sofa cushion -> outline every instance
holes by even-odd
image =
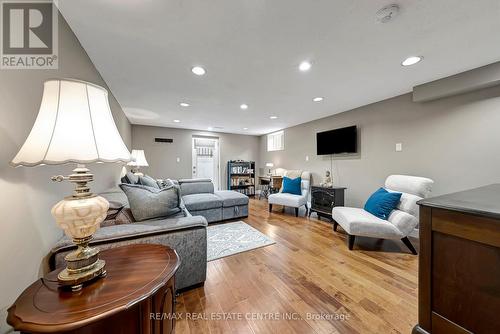
[[[196,194],[183,195],[182,197],[185,207],[190,211],[196,211],[217,208],[221,208],[223,204],[222,199],[214,194],[210,193],[194,193]]]
[[[179,183],[181,190],[182,196],[194,194],[205,193],[209,193],[214,194],[214,186],[210,179],[180,179]]]
[[[241,205],[248,205],[249,200],[248,196],[238,192],[230,190],[223,190],[221,191],[216,191],[215,194],[217,196],[223,201],[223,207],[231,207]]]
[[[268,200],[269,204],[274,204],[292,207],[299,207],[305,205],[307,202],[307,198],[304,196],[285,193],[277,193],[269,195]]]
[[[91,244],[96,244],[109,241],[124,240],[133,237],[137,237],[167,232],[171,232],[181,230],[207,226],[207,222],[205,218],[200,216],[192,216],[186,217],[181,213],[177,214],[165,219],[149,220],[138,223],[126,225],[117,225],[101,228],[97,230],[93,237]],[[65,236],[60,239],[52,249],[52,254],[65,248],[74,248],[75,246],[72,240]]]
[[[347,233],[351,235],[373,237],[377,238],[398,239],[403,238],[405,235],[389,221],[378,218],[361,208],[343,207],[334,207],[332,210],[332,219],[338,223]],[[408,216],[412,217],[411,215],[407,214]]]
[[[183,210],[181,208],[182,202],[180,196],[180,191],[178,187],[172,185],[172,186],[161,189],[159,189],[140,185],[122,184],[120,186],[127,196],[132,213],[136,221],[140,221],[160,217],[166,217],[170,215],[178,213]]]

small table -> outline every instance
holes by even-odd
[[[28,287],[8,310],[7,322],[16,330],[26,333],[158,333],[166,334],[174,332],[174,317],[167,316],[175,312],[175,300],[174,275],[180,263],[177,253],[166,246],[147,244],[135,244],[102,251],[99,256],[106,261],[107,276],[85,285],[80,291],[74,292],[60,289],[57,280],[57,275],[61,268],[51,272]]]
[[[319,220],[322,217],[328,218],[331,222],[332,220],[331,212],[334,206],[344,206],[345,190],[348,188],[342,187],[333,187],[311,186],[311,208],[309,211],[309,218],[312,212],[316,212]]]

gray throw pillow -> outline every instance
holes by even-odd
[[[151,177],[147,175],[143,175],[145,176],[139,176],[139,184],[150,187],[158,189],[160,189],[160,188],[157,183],[156,180]]]
[[[166,179],[161,179],[157,180],[157,184],[161,190],[161,188],[164,188],[173,185],[179,186],[179,184],[177,180],[168,179],[168,178]]]
[[[141,221],[154,218],[165,217],[182,212],[182,204],[179,187],[174,185],[161,189],[141,185],[127,184],[120,184],[121,188],[127,196],[132,214],[136,221]]]

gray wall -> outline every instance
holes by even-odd
[[[0,266],[1,270],[0,281],[0,333],[7,329],[5,322],[5,311],[20,293],[42,273],[41,261],[51,247],[62,235],[62,231],[57,227],[50,213],[51,207],[65,196],[71,194],[72,187],[68,184],[52,183],[49,176],[60,174],[67,174],[74,168],[73,164],[62,166],[44,166],[28,168],[24,167],[13,168],[8,164],[18,151],[29,133],[36,118],[42,97],[43,83],[46,79],[70,77],[92,82],[105,86],[104,82],[74,35],[62,17],[59,16],[59,70],[0,70],[0,142],[2,147],[0,151],[0,185],[1,193],[0,210],[3,216],[0,237]],[[111,186],[118,180],[121,168],[118,164],[93,164],[89,166],[96,176],[92,186],[94,191],[99,191]],[[116,124],[126,144],[131,145],[131,126],[112,94],[110,94],[110,104]]]
[[[369,195],[383,184],[386,177],[391,174],[406,174],[430,177],[435,181],[434,194],[441,194],[479,186],[500,181],[500,86],[426,103],[413,103],[411,93],[318,120],[285,129],[285,150],[277,152],[266,152],[266,136],[260,136],[260,156],[261,168],[267,162],[273,162],[278,167],[313,171],[314,183],[320,183],[325,171],[330,169],[331,156],[316,156],[316,132],[352,125],[358,125],[360,133],[359,154],[352,156],[337,157],[333,159],[333,173],[335,184],[348,187],[347,194],[347,205],[356,206],[363,205]],[[403,152],[395,152],[395,145],[398,141],[403,144]],[[309,155],[309,162],[304,158]]]
[[[220,146],[221,182],[222,189],[227,189],[227,161],[237,159],[255,161],[258,165],[259,149],[259,137],[253,136],[208,132],[171,128],[134,125],[132,127],[132,145],[134,149],[143,149],[150,167],[144,168],[144,171],[155,178],[190,178],[192,165],[192,136],[205,136],[218,137]],[[154,143],[154,137],[172,138],[174,143]],[[180,162],[175,161],[178,156],[180,158]]]

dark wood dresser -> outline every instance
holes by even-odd
[[[338,206],[344,206],[344,193],[347,188],[343,187],[331,187],[311,186],[311,208],[309,211],[309,217],[312,212],[316,212],[318,216],[318,220],[321,217],[325,217],[331,220],[332,219],[331,214],[333,207]]]
[[[166,246],[156,245],[136,244],[102,251],[99,256],[106,261],[107,276],[87,285],[77,292],[58,289],[57,274],[61,269],[52,272],[26,289],[9,309],[7,321],[16,330],[26,333],[131,333],[166,334],[173,333],[175,328],[174,317],[167,315],[175,313],[174,295],[174,275],[180,263],[176,252]]]
[[[427,333],[438,334],[473,333],[500,333],[500,183],[479,188],[423,200],[419,202],[420,210],[419,299],[418,322],[413,331],[414,334]]]

